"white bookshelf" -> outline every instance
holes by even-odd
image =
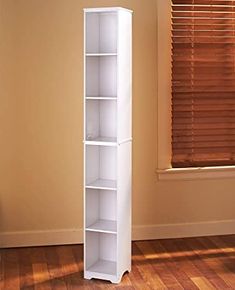
[[[92,8],[84,9],[84,122],[84,229],[84,278],[89,279],[95,278],[109,280],[114,283],[119,283],[124,273],[131,270],[131,174],[132,128],[131,120],[132,106],[132,83],[132,11],[118,7],[111,7],[107,8]]]

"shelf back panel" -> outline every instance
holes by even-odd
[[[91,100],[87,100],[86,103],[86,140],[92,140],[98,137],[103,137],[116,138],[117,134],[117,102],[113,101]]]
[[[91,57],[86,57],[86,96],[93,97],[103,96],[104,97],[117,97],[117,56],[93,56]]]
[[[94,232],[86,232],[86,267],[88,268],[92,266],[95,263],[100,260],[113,261],[117,261],[117,238],[115,234],[98,233]]]
[[[105,146],[87,145],[86,148],[86,184],[88,184],[98,179],[116,180],[117,172],[117,150],[115,147]]]
[[[117,196],[116,191],[100,190],[90,189],[86,189],[86,227],[90,226],[92,224],[98,220],[110,220],[115,221],[117,218]]]
[[[117,50],[117,12],[105,12],[103,13],[86,13],[86,53],[115,53]]]

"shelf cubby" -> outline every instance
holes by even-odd
[[[100,258],[99,260],[95,262],[92,266],[88,268],[88,271],[94,273],[106,274],[107,275],[115,276],[117,267],[117,263],[113,261],[101,260]]]
[[[111,189],[109,190],[115,189],[116,185],[117,171],[116,172],[117,153],[117,149],[114,147],[106,146],[90,145],[86,145],[86,187],[89,188]]]
[[[117,12],[93,12],[86,15],[86,53],[92,54],[103,53],[117,53],[117,30],[118,26],[117,17]]]
[[[86,230],[89,231],[112,233],[114,234],[117,233],[117,195],[116,191],[102,190],[90,189],[86,189],[86,211],[90,211],[90,214],[86,216]]]
[[[87,247],[85,252],[86,260],[86,268],[88,279],[90,275],[94,275],[97,273],[101,273],[105,275],[109,275],[114,276],[116,275],[117,265],[117,236],[114,234],[104,233],[90,232],[86,231],[85,239]]]
[[[86,141],[92,141],[104,143],[107,142],[115,143],[117,140],[117,105],[116,101],[112,100],[108,101],[104,100],[86,100]]]
[[[92,97],[96,97],[100,96],[105,97],[117,97],[117,56],[110,55],[108,56],[86,56],[86,96]]]

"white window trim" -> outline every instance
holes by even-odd
[[[235,166],[216,166],[214,167],[202,167],[182,168],[157,169],[158,180],[183,180],[204,179],[208,179],[229,178],[234,178],[235,176]]]
[[[171,157],[172,153],[171,148],[171,0],[158,0],[158,17],[157,26],[158,34],[157,38],[158,44],[158,85],[157,108],[158,120],[157,131],[158,129],[157,137],[157,167],[156,172],[159,180],[185,180],[202,179],[235,178],[235,166],[217,166],[211,167],[177,168],[171,168]]]

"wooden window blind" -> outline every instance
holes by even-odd
[[[172,167],[213,166],[235,165],[235,1],[221,0],[172,0]]]

